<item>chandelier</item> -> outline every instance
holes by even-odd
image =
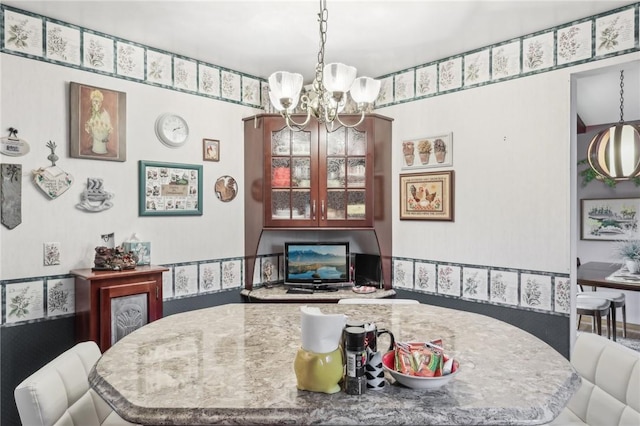
[[[640,125],[634,124],[625,124],[623,119],[624,99],[624,70],[620,71],[620,122],[596,134],[589,144],[587,157],[590,165],[600,176],[617,180],[633,179],[640,176]]]
[[[328,12],[326,6],[326,0],[320,0],[320,11],[318,15],[320,39],[320,45],[313,84],[301,94],[304,77],[300,74],[283,71],[274,72],[269,78],[269,96],[272,104],[281,114],[289,128],[296,131],[301,130],[308,124],[312,116],[329,129],[333,127],[335,121],[346,127],[355,127],[364,121],[365,113],[371,109],[380,89],[380,81],[367,77],[356,78],[357,68],[340,63],[334,63],[324,64],[324,54],[327,31]],[[339,118],[347,103],[348,93],[357,106],[357,112],[361,114],[359,121],[354,124],[346,124]],[[301,111],[306,112],[306,118],[301,122],[297,122],[291,117],[299,103]]]

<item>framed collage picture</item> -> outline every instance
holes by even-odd
[[[400,220],[427,220],[454,221],[454,171],[445,171],[443,172],[428,172],[400,175]]]
[[[164,215],[202,215],[202,165],[196,165],[155,162],[139,160],[139,216]]]

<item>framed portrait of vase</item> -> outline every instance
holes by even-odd
[[[70,87],[70,157],[75,158],[126,162],[126,93],[118,91],[71,82]]]

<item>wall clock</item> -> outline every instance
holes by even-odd
[[[184,118],[176,114],[170,113],[165,113],[158,117],[155,124],[155,131],[157,136],[162,143],[169,147],[175,148],[184,145],[188,138],[189,134],[188,124]]]

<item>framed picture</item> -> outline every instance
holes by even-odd
[[[122,92],[70,82],[70,157],[77,158],[126,162],[126,94]]]
[[[629,234],[639,231],[640,198],[619,198],[615,199],[581,199],[581,239],[586,240],[591,240],[612,241],[628,239]]]
[[[452,144],[452,133],[438,134],[440,135],[429,136],[403,141],[401,145],[402,155],[399,156],[402,162],[401,168],[405,170],[438,167],[452,166],[453,149]]]
[[[202,215],[202,165],[196,165],[154,162],[139,160],[139,216],[164,215]]]
[[[203,139],[203,161],[219,161],[219,141],[211,139]]]
[[[429,220],[454,221],[454,172],[452,171],[420,173],[400,175],[400,220]]]

